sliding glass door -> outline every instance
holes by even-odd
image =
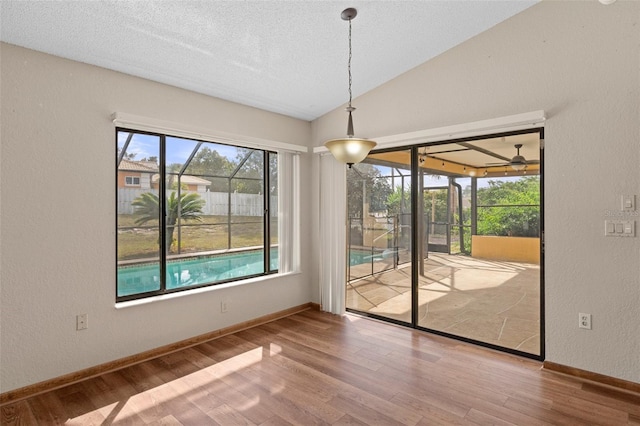
[[[398,322],[411,323],[412,290],[411,267],[412,252],[411,247],[412,236],[411,221],[411,150],[403,150],[385,154],[385,158],[391,159],[397,156],[396,161],[368,161],[355,165],[347,171],[348,213],[348,250],[349,254],[347,294],[347,308],[371,314]]]
[[[542,170],[541,131],[530,132],[426,145],[404,149],[375,152],[347,172],[349,221],[349,263],[347,293],[347,309],[353,311],[536,358],[542,357],[542,219]]]

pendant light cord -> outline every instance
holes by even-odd
[[[351,71],[352,49],[352,26],[351,19],[349,19],[349,32],[348,39],[349,45],[348,68],[348,75],[349,97],[349,108],[351,108],[352,100],[352,75]]]
[[[349,35],[348,39],[349,43],[348,69],[349,85],[348,83],[349,93],[349,103],[346,109],[348,111],[348,115],[347,136],[350,138],[354,136],[354,132],[353,123],[352,112],[356,109],[352,107],[352,74],[351,70],[352,52],[352,22],[351,24],[352,17],[349,20]]]
[[[352,56],[352,25],[351,20],[357,16],[357,10],[354,8],[347,8],[342,11],[341,16],[342,20],[349,20],[348,45],[349,50],[348,61],[348,79],[349,101],[346,111],[348,111],[347,138],[340,138],[327,141],[325,145],[337,160],[347,164],[351,168],[354,164],[359,163],[365,159],[372,148],[377,144],[373,141],[354,137],[353,119],[352,114],[356,108],[352,107],[352,72],[351,68]]]

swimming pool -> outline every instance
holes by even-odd
[[[357,265],[365,263],[369,263],[373,260],[379,260],[382,258],[381,253],[372,253],[371,251],[355,250],[349,250],[349,260],[351,266]]]
[[[376,248],[372,251],[370,250],[352,249],[349,251],[349,255],[350,265],[353,266],[365,263],[368,263],[380,261],[391,258],[397,254],[397,251],[392,249],[386,249]]]
[[[264,272],[264,260],[262,250],[253,250],[239,253],[168,261],[166,271],[166,289],[174,289],[207,284],[260,274]],[[160,290],[160,263],[147,263],[142,265],[120,266],[117,270],[117,293],[118,297]],[[271,270],[278,270],[278,250],[271,250]]]
[[[166,289],[173,289],[215,283],[264,273],[264,262],[262,249],[207,257],[198,257],[180,260],[167,261],[166,282]],[[158,262],[117,267],[117,296],[120,297],[160,290],[160,266]],[[371,251],[350,250],[349,256],[351,266],[383,259],[383,253],[376,253],[372,255]],[[271,270],[278,270],[278,250],[274,248],[271,252]]]

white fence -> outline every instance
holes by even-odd
[[[196,192],[206,203],[203,209],[203,215],[219,215],[223,216],[229,214],[229,194],[231,203],[231,214],[241,216],[262,216],[264,211],[263,202],[263,196],[258,194],[252,194],[212,192]],[[150,192],[157,194],[157,190],[152,189],[118,188],[118,214],[134,214],[134,208],[131,203],[143,193]],[[271,216],[277,216],[277,196],[271,197],[272,212]],[[182,193],[187,192],[195,192],[193,191],[182,191]]]

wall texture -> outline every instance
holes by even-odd
[[[302,273],[256,283],[226,288],[123,309],[115,309],[115,134],[110,115],[116,111],[175,122],[194,127],[303,145],[309,145],[310,123],[219,100],[122,74],[1,43],[1,149],[0,153],[1,211],[0,233],[1,267],[0,393],[154,348],[308,302],[311,298],[309,231],[310,178],[303,174],[301,182]],[[89,314],[89,329],[78,333],[75,329],[75,316],[81,313]],[[311,154],[301,155],[301,171],[309,168]],[[220,300],[229,300],[229,312],[220,314]]]
[[[360,137],[386,136],[545,109],[548,119],[545,126],[545,209],[547,242],[545,280],[546,356],[549,361],[640,383],[640,238],[620,239],[604,238],[604,223],[608,213],[619,210],[621,194],[635,194],[640,201],[640,2],[620,1],[607,7],[597,2],[544,1],[451,50],[354,100],[356,133]],[[314,146],[342,134],[346,120],[344,109],[337,109],[312,123]],[[578,329],[578,312],[592,313],[593,330]],[[353,79],[357,84],[357,66],[355,62]],[[640,216],[636,216],[636,226],[640,226]],[[316,177],[314,188],[320,186]]]

